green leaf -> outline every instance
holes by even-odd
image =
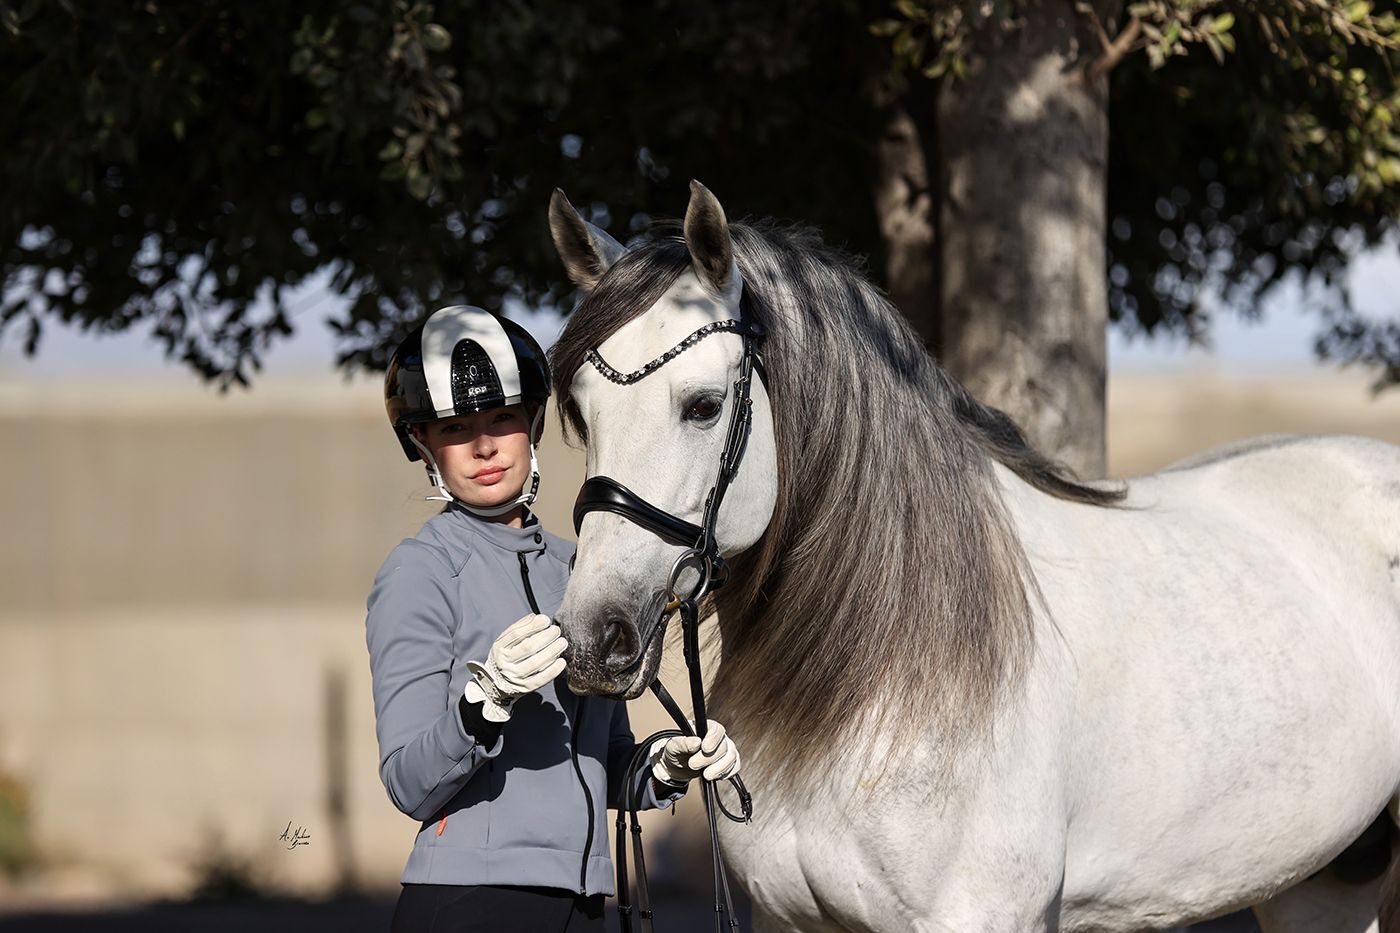
[[[378,152],[378,158],[385,161],[397,159],[400,157],[403,151],[403,146],[396,140],[391,140]]]
[[[885,37],[892,36],[902,28],[904,24],[899,21],[891,19],[883,19],[872,23],[869,27],[870,33],[876,36]]]
[[[326,88],[337,82],[339,75],[335,70],[321,64],[314,64],[307,74],[308,80],[315,86],[319,88]]]
[[[1355,0],[1346,7],[1346,15],[1348,20],[1353,23],[1357,23],[1368,17],[1372,9],[1372,4],[1367,0]]]
[[[431,52],[445,52],[451,45],[451,36],[443,26],[432,22],[424,28],[424,44]]]
[[[1219,38],[1213,34],[1207,34],[1202,39],[1218,64],[1224,64],[1224,53]]]
[[[1208,31],[1213,34],[1219,34],[1227,32],[1233,26],[1235,19],[1233,13],[1227,12],[1214,17],[1207,26]]]

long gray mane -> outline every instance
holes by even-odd
[[[769,779],[796,788],[802,775],[819,772],[825,748],[877,731],[904,748],[934,742],[950,753],[985,734],[1002,699],[1020,682],[1034,641],[1029,591],[1035,583],[995,485],[993,459],[1046,493],[1090,505],[1109,505],[1123,493],[1083,485],[1030,447],[1009,417],[975,400],[931,358],[897,309],[842,254],[823,248],[812,231],[762,223],[729,225],[749,312],[768,329],[762,348],[776,437],[779,489],[773,518],[759,543],[734,560],[731,582],[716,596],[725,653],[713,685],[715,715],[737,735]],[[691,264],[683,239],[668,235],[640,244],[619,259],[572,316],[551,353],[563,422],[582,438],[587,434],[568,388],[587,351],[653,305]]]

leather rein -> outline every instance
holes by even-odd
[[[588,477],[581,488],[572,513],[576,534],[586,513],[605,510],[622,516],[673,544],[685,547],[672,567],[666,592],[669,600],[641,641],[642,657],[672,611],[680,616],[695,726],[690,721],[657,677],[648,686],[679,728],[659,731],[639,743],[626,772],[632,776],[641,771],[650,748],[657,740],[681,735],[705,737],[707,726],[699,640],[699,602],[727,581],[728,569],[714,536],[719,507],[744,455],[752,421],[751,383],[755,366],[763,371],[756,344],[766,333],[747,311],[747,302],[740,300],[740,319],[715,322],[701,327],[670,350],[631,373],[623,374],[609,366],[594,348],[585,358],[606,378],[620,385],[631,385],[709,335],[721,332],[737,333],[743,340],[743,352],[734,389],[734,403],[716,478],[706,497],[700,525],[693,524],[649,503],[618,482],[603,475]],[[625,805],[616,818],[617,898],[622,933],[632,933],[627,848],[629,822],[636,868],[637,914],[643,933],[651,933],[653,920],[638,815],[644,781],[632,779],[627,782]],[[752,816],[752,798],[738,774],[727,779],[739,795],[741,815],[732,814],[719,798],[715,782],[700,778],[709,827],[715,887],[715,931],[722,933],[725,920],[733,931],[739,927],[718,845],[717,811],[733,822],[748,822]],[[678,595],[679,578],[689,569],[698,577],[685,596]]]

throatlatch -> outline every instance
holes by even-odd
[[[604,476],[591,476],[582,485],[573,512],[576,534],[586,513],[599,510],[617,513],[669,542],[687,547],[673,564],[667,588],[670,600],[642,641],[643,650],[671,612],[679,613],[695,726],[656,678],[649,687],[679,728],[659,731],[640,742],[626,773],[636,775],[655,741],[676,736],[705,736],[707,725],[700,654],[698,609],[700,601],[727,581],[728,569],[714,537],[719,507],[744,455],[752,421],[751,383],[755,364],[760,365],[756,344],[765,332],[747,311],[747,301],[740,300],[740,319],[712,323],[698,329],[670,350],[630,374],[620,373],[607,364],[594,348],[586,357],[603,376],[620,385],[631,385],[711,333],[732,332],[743,337],[743,350],[726,440],[714,484],[707,495],[699,527],[647,502],[616,481]],[[632,931],[626,836],[629,822],[637,877],[637,913],[642,933],[651,933],[653,920],[638,818],[641,781],[628,781],[625,805],[616,819],[617,886],[618,909],[623,933]],[[730,812],[719,798],[715,783],[700,777],[709,826],[715,884],[715,930],[721,933],[725,924],[736,931],[739,927],[725,870],[719,854],[716,811],[735,822],[748,822],[752,816],[752,798],[738,774],[728,779],[740,797],[740,816]],[[687,595],[677,593],[681,575],[691,569],[698,575]]]

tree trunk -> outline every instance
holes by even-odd
[[[1084,478],[1101,477],[1105,470],[1104,425],[1107,305],[1105,256],[1106,168],[1108,132],[1106,77],[1084,84],[1080,69],[1101,50],[1092,28],[1068,1],[1024,6],[1025,26],[1004,34],[993,28],[977,37],[965,81],[944,81],[937,102],[941,326],[942,362],[978,399],[1008,412],[1038,450],[1063,462]]]
[[[876,176],[874,182],[874,200],[885,252],[885,278],[890,298],[923,339],[926,347],[937,356],[941,350],[939,267],[934,224],[937,214],[935,192],[931,185],[929,166],[934,160],[925,140],[936,127],[932,104],[907,93],[897,100],[883,88],[874,104],[882,114],[883,130],[876,146]]]

